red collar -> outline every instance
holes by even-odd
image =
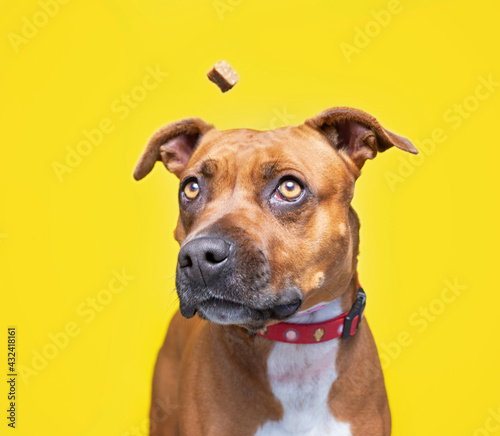
[[[366,295],[363,289],[359,286],[356,300],[349,312],[347,312],[332,319],[322,322],[306,324],[281,322],[267,327],[255,333],[262,337],[275,341],[299,344],[311,344],[329,341],[341,337],[345,339],[355,334],[361,321],[366,302]]]

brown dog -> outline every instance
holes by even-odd
[[[362,316],[363,295],[357,284],[357,267],[359,221],[351,205],[355,182],[365,161],[393,146],[411,153],[418,153],[410,142],[382,128],[375,118],[359,110],[347,108],[332,108],[298,126],[265,131],[242,129],[219,131],[196,117],[168,125],[157,132],[150,141],[134,173],[137,181],[147,175],[158,159],[180,179],[179,203],[180,214],[174,237],[180,244],[176,283],[182,317],[177,313],[173,318],[155,367],[151,413],[151,434],[193,436],[364,435],[390,435],[390,412],[377,350],[366,320]]]

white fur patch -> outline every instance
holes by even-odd
[[[336,339],[331,341],[315,344],[292,344],[276,342],[268,358],[268,378],[274,395],[283,404],[284,414],[281,421],[268,421],[257,431],[256,436],[351,436],[350,424],[339,421],[331,414],[327,404],[329,392],[332,384],[337,378],[335,367],[336,357],[340,340]],[[304,316],[293,317],[289,322],[300,323],[307,323],[324,321],[340,314],[341,312],[339,301],[335,300],[320,310]]]

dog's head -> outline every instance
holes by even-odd
[[[346,287],[354,272],[353,256],[357,243],[357,235],[353,235],[349,215],[355,182],[365,161],[393,146],[411,153],[417,152],[409,141],[386,130],[371,116],[361,111],[347,108],[333,108],[297,126],[265,131],[242,129],[219,131],[199,119],[193,118],[168,125],[157,132],[150,141],[135,170],[134,177],[139,180],[149,173],[158,159],[180,179],[179,200],[180,214],[174,235],[181,246],[178,259],[176,283],[182,315],[189,318],[197,313],[203,318],[222,324],[237,324],[252,329],[262,328],[270,322],[288,318],[301,308],[305,308],[321,294],[323,301],[335,299]]]

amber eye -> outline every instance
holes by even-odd
[[[186,184],[183,190],[184,194],[188,200],[193,200],[199,195],[200,189],[198,182],[196,180],[192,180]]]
[[[284,199],[289,200],[294,200],[300,196],[302,189],[298,182],[294,180],[289,179],[282,182],[278,189],[279,193]]]

